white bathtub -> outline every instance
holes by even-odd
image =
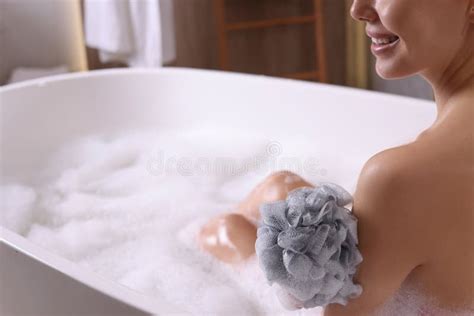
[[[54,151],[66,143],[85,134],[121,132],[137,128],[178,129],[196,126],[207,126],[244,129],[277,140],[287,134],[308,138],[323,134],[316,142],[334,155],[342,154],[355,159],[352,172],[356,175],[363,162],[376,152],[411,140],[435,119],[435,103],[420,100],[327,85],[290,80],[222,72],[170,68],[159,70],[111,70],[58,76],[26,82],[0,88],[1,138],[0,184],[13,183],[38,184],[39,172]],[[1,261],[0,310],[2,315],[18,313],[25,314],[160,314],[181,313],[182,308],[156,298],[146,297],[82,269],[76,264],[59,257],[33,244],[21,236],[2,228],[0,249]]]

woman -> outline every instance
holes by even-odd
[[[474,0],[354,0],[351,11],[353,18],[365,22],[367,35],[372,38],[372,52],[376,57],[376,71],[382,77],[388,79],[420,74],[433,86],[438,114],[435,122],[411,143],[378,153],[367,162],[361,171],[354,197],[353,211],[359,220],[359,247],[364,259],[357,272],[356,281],[361,284],[364,290],[361,296],[345,305],[329,305],[325,310],[325,315],[366,315],[376,313],[396,298],[403,301],[402,289],[413,289],[424,298],[414,305],[405,301],[404,305],[411,314],[442,314],[450,310],[469,313],[474,311],[474,125]],[[258,208],[261,203],[284,199],[290,190],[310,184],[296,175],[281,171],[265,179],[239,206],[235,213],[221,216],[209,222],[202,230],[199,235],[201,246],[219,259],[236,262],[253,254],[256,232],[254,221],[259,218]],[[227,244],[219,241],[218,230],[227,230]]]

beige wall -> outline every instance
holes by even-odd
[[[86,66],[80,18],[79,13],[79,0],[0,0],[0,84],[5,83],[13,69],[17,67],[54,67],[60,65],[65,65],[72,71],[84,70]]]

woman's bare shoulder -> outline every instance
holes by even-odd
[[[394,242],[399,243],[412,253],[411,260],[418,262],[424,261],[432,250],[425,246],[436,232],[436,228],[426,226],[426,219],[431,217],[433,209],[431,205],[427,205],[433,195],[431,185],[432,180],[429,171],[430,167],[425,167],[424,158],[417,154],[420,148],[409,144],[383,151],[372,157],[364,166],[359,177],[353,203],[354,213],[360,220],[362,230],[380,230],[380,234],[392,235]],[[362,234],[369,234],[361,231]],[[420,232],[424,233],[420,237]]]
[[[375,155],[366,162],[360,174],[354,196],[354,213],[360,220],[362,230],[368,227],[379,227],[384,234],[392,234],[398,242],[402,242],[415,252],[417,261],[423,261],[431,250],[426,247],[430,239],[437,233],[435,225],[427,226],[426,219],[433,217],[437,197],[433,199],[433,184],[437,177],[433,175],[430,154],[417,144],[409,144],[386,150]],[[370,223],[365,228],[364,223]]]
[[[364,289],[362,295],[345,306],[332,305],[326,309],[326,315],[369,315],[382,305],[396,293],[410,272],[425,261],[429,253],[426,249],[427,241],[419,234],[424,224],[420,219],[420,215],[414,215],[412,202],[414,186],[408,185],[411,180],[410,170],[415,162],[409,160],[410,152],[414,149],[405,147],[397,147],[380,153],[369,159],[362,169],[354,196],[353,209],[354,214],[358,219],[359,248],[363,257],[356,276],[356,280]]]
[[[356,198],[362,199],[391,201],[399,206],[403,205],[404,209],[416,209],[417,213],[428,211],[431,215],[440,207],[445,208],[452,200],[446,197],[446,192],[450,192],[450,196],[459,201],[468,201],[469,192],[474,174],[474,169],[471,159],[456,148],[452,148],[447,144],[434,143],[431,139],[426,141],[418,141],[385,150],[376,154],[366,162],[360,174],[355,194]]]
[[[373,203],[380,203],[387,206],[388,203],[404,204],[406,206],[414,201],[415,196],[420,194],[423,189],[419,185],[419,180],[422,174],[426,173],[426,163],[423,162],[426,160],[427,153],[416,144],[409,144],[388,149],[378,153],[372,157],[365,163],[359,176],[355,198],[364,201],[369,200]]]

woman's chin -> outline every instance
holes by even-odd
[[[391,80],[404,78],[413,75],[414,73],[409,71],[405,71],[402,67],[398,66],[393,63],[388,64],[387,62],[377,60],[375,70],[376,68],[376,73],[382,78],[387,80]]]
[[[386,80],[397,79],[392,73],[384,71],[378,71],[377,69],[377,73],[380,78],[381,76],[381,78]]]

